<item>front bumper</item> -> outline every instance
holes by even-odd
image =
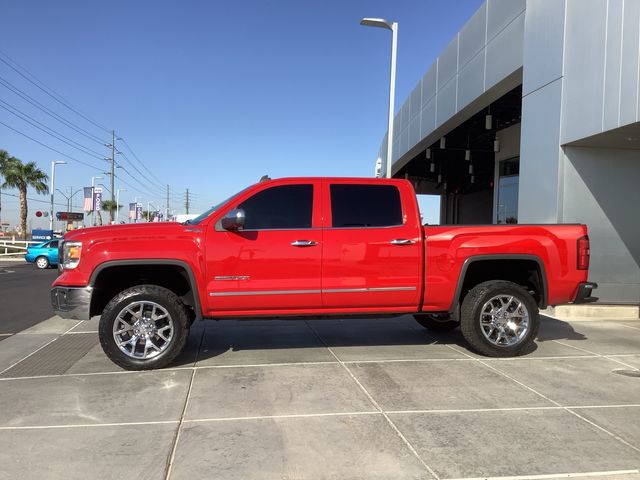
[[[597,301],[598,297],[591,296],[593,290],[599,287],[596,282],[583,282],[579,284],[577,295],[573,303],[575,304],[592,303]]]
[[[58,286],[51,289],[51,300],[54,313],[62,318],[80,320],[90,320],[90,308],[92,291],[92,287],[64,287]]]

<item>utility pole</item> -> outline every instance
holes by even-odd
[[[186,214],[189,214],[190,204],[189,194],[189,190],[187,187],[186,192],[186,197],[185,202]]]
[[[165,217],[165,221],[168,221],[169,219],[169,210],[170,192],[170,188],[168,184],[167,183],[166,196],[166,200]]]
[[[49,222],[50,226],[50,230],[53,230],[54,224],[53,216],[54,214],[54,203],[55,181],[55,169],[56,165],[66,164],[66,161],[51,161],[51,168],[52,172],[51,177],[51,182],[49,186],[50,192],[50,217]]]
[[[117,188],[116,203],[116,214],[115,223],[118,224],[119,222],[119,212],[120,204],[119,206],[120,192],[122,191],[126,191],[126,189],[123,189],[119,188],[118,190]]]
[[[116,148],[115,144],[116,138],[115,132],[116,131],[112,130],[111,158],[110,182],[111,198],[112,206],[116,200],[116,194],[114,186],[115,174],[115,160]],[[113,222],[113,211],[109,213]]]

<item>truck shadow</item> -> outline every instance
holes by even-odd
[[[341,360],[411,359],[442,357],[442,349],[448,346],[469,353],[468,346],[459,329],[447,333],[430,332],[418,324],[409,316],[389,319],[271,320],[235,320],[197,322],[192,328],[186,349],[175,362],[174,366],[190,365],[197,361],[201,365],[233,364],[246,365],[269,363],[286,363],[336,361],[326,347],[331,348]],[[585,340],[585,336],[574,329],[571,324],[551,317],[541,316],[541,325],[536,342],[525,355],[533,353],[545,342],[556,340]]]

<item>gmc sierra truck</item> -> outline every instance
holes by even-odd
[[[61,247],[61,273],[52,286],[51,297],[55,313],[64,318],[86,320],[100,314],[99,338],[106,355],[119,366],[133,370],[160,368],[170,363],[184,347],[191,324],[197,319],[351,316],[392,316],[410,314],[423,326],[437,331],[459,327],[470,348],[486,356],[514,356],[526,353],[537,335],[540,309],[550,305],[591,302],[595,284],[588,281],[589,241],[585,224],[546,225],[423,226],[412,184],[404,179],[292,178],[263,181],[248,188],[185,223],[146,223],[87,228],[67,233]]]

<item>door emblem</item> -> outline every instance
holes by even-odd
[[[249,280],[251,276],[247,276],[241,275],[243,276],[215,276],[214,279],[216,281],[234,281]]]

